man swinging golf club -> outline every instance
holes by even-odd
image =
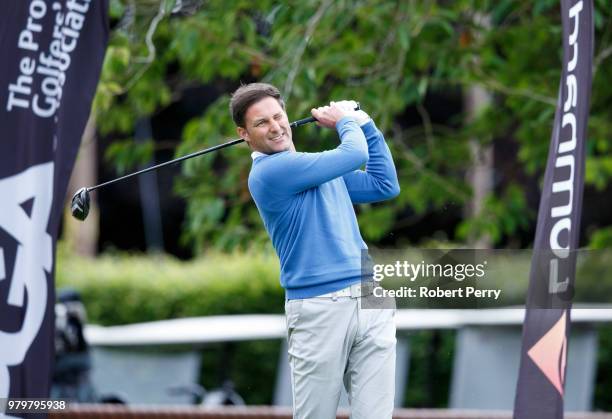
[[[355,111],[355,101],[331,102],[329,106],[312,109],[311,113],[321,127],[337,130],[341,142],[337,148],[317,153],[297,152],[292,141],[292,134],[280,92],[272,84],[254,83],[240,87],[232,96],[230,108],[238,133],[251,147],[253,161],[248,182],[249,188],[280,260],[281,271],[280,280],[286,291],[286,310],[289,361],[291,366],[294,418],[323,419],[335,418],[343,383],[348,391],[352,419],[383,419],[392,417],[394,394],[395,350],[394,309],[361,309],[361,297],[366,295],[365,287],[361,287],[361,251],[367,248],[361,236],[352,204],[386,200],[398,195],[399,187],[392,157],[382,134],[364,111]],[[358,170],[365,164],[365,170]]]

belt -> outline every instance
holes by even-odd
[[[347,297],[356,298],[365,296],[372,295],[373,291],[374,284],[370,282],[365,283],[357,283],[343,289],[337,291],[316,296],[315,298],[330,298],[335,299],[339,297]]]

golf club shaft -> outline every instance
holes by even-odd
[[[313,116],[295,121],[290,124],[291,127],[294,128],[308,123],[315,122],[316,120]]]
[[[145,173],[195,157],[244,142],[244,139],[236,139],[224,143],[177,158],[160,164],[149,167],[133,173],[128,174],[112,180],[90,187],[85,188],[89,192],[105,186]],[[290,123],[290,127],[293,128],[317,121],[313,116],[301,119]],[[359,110],[360,108],[359,102],[354,110]]]
[[[186,160],[195,157],[244,142],[244,139],[237,139],[192,153],[173,160],[168,161],[154,166],[149,167],[133,173],[128,174],[112,180],[87,188],[88,193],[89,192],[108,185],[154,170]]]

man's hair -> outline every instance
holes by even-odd
[[[250,83],[250,84],[240,86],[232,95],[230,103],[230,110],[234,123],[240,127],[244,127],[245,120],[245,115],[250,106],[259,101],[267,97],[271,97],[277,100],[283,109],[285,109],[285,105],[279,90],[273,85],[265,83]]]

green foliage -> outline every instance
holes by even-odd
[[[455,332],[446,330],[442,331],[436,330],[434,331],[419,331],[409,334],[409,339],[411,355],[408,382],[405,395],[405,406],[413,408],[444,408],[448,407],[455,346]]]
[[[227,108],[229,93],[242,81],[260,80],[277,84],[285,94],[290,120],[306,116],[312,106],[341,98],[356,98],[381,126],[393,151],[402,189],[401,197],[385,204],[385,209],[370,205],[360,208],[359,219],[367,240],[380,241],[413,217],[468,203],[473,193],[464,176],[473,164],[470,141],[486,146],[494,140],[516,143],[516,178],[502,178],[503,183],[487,201],[485,213],[463,220],[452,240],[476,239],[485,235],[497,243],[522,231],[534,220],[533,214],[525,215],[526,206],[511,183],[542,174],[547,155],[560,74],[561,30],[558,0],[538,0],[528,3],[516,0],[490,1],[461,0],[452,2],[324,1],[307,0],[281,3],[265,0],[257,3],[235,0],[206,2],[180,16],[169,13],[175,2],[140,1],[112,0],[110,13],[118,22],[109,47],[95,103],[100,130],[124,137],[132,135],[134,121],[180,99],[185,88],[206,83],[216,86],[222,94],[217,101],[185,126],[177,155],[216,144],[236,135]],[[207,248],[230,249],[264,241],[265,232],[245,186],[251,161],[245,146],[186,162],[175,188],[188,201],[184,237],[198,253]],[[604,191],[612,177],[609,137],[612,132],[611,85],[612,0],[595,1],[596,44],[586,183]],[[484,87],[494,99],[472,119],[460,113],[447,121],[431,123],[433,110],[426,107],[426,98],[441,94],[458,98],[471,86]],[[298,149],[313,152],[335,146],[334,134],[307,126],[293,133]],[[408,127],[401,122],[407,112],[414,112],[422,124]],[[154,57],[145,37],[153,27]],[[116,153],[121,165],[130,159]]]
[[[470,218],[465,220],[460,223],[457,233],[459,238],[466,240],[472,237],[490,237],[493,242],[497,242],[505,235],[510,235],[515,231],[521,228],[526,228],[531,214],[521,190],[517,185],[510,185],[504,196],[500,198],[492,195],[490,195],[485,199],[484,206],[478,217]]]
[[[362,205],[363,214],[359,219],[360,230],[364,238],[375,241],[380,239],[385,232],[389,231],[393,223],[394,214],[391,208],[387,206],[380,206],[373,208],[369,205]]]
[[[608,249],[612,248],[612,227],[607,227],[595,232],[591,237],[589,247],[592,249]]]
[[[278,261],[275,255],[244,253],[232,255],[213,255],[190,262],[181,262],[167,256],[147,257],[110,255],[91,260],[60,255],[57,268],[57,283],[59,287],[68,285],[78,288],[87,304],[88,314],[92,322],[104,325],[111,325],[182,317],[244,313],[282,313],[284,293],[278,281]]]
[[[133,144],[131,139],[128,140],[116,141],[110,145],[106,151],[105,158],[108,162],[113,162],[118,172],[121,174],[125,173],[129,168],[139,164],[144,164],[152,159],[154,150],[154,143],[150,140],[134,144]]]

